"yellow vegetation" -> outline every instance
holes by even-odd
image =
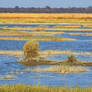
[[[24,24],[39,23],[78,23],[76,24],[84,23],[88,23],[88,24],[92,23],[92,14],[88,14],[74,13],[75,14],[71,13],[72,14],[67,13],[63,13],[57,14],[58,13],[46,14],[45,13],[41,14],[37,13],[39,14],[35,13],[37,14],[33,13],[1,13],[0,16],[0,24]]]
[[[16,79],[16,77],[11,75],[7,75],[3,76],[0,76],[0,79],[6,79],[7,80]]]
[[[0,36],[48,36],[56,34],[61,34],[65,32],[35,32],[21,31],[9,30],[10,31],[6,30],[0,30]]]
[[[76,25],[75,27],[75,25],[71,25],[70,27],[70,25],[64,26],[60,25],[62,26],[54,26],[57,28],[80,28],[80,25]]]
[[[69,35],[76,36],[78,35],[83,36],[92,36],[92,33],[69,33]]]
[[[68,50],[66,51],[61,51],[51,50],[47,50],[45,51],[41,51],[40,54],[43,55],[60,55],[61,54],[62,55],[64,54],[69,55],[73,55],[71,54],[76,55],[84,55],[88,56],[92,55],[92,53],[90,52],[73,52]],[[7,54],[17,56],[22,56],[23,55],[23,51],[0,51],[0,54],[5,54],[9,55]]]
[[[92,33],[86,33],[85,36],[92,36]]]
[[[67,86],[63,87],[51,87],[36,85],[32,85],[34,86],[29,85],[17,84],[13,85],[4,85],[0,86],[0,92],[92,92],[92,88],[88,87],[89,88],[81,88],[77,86],[73,88],[65,87]]]
[[[74,19],[79,18],[92,18],[92,14],[88,14],[84,13],[86,14],[76,13],[70,13],[72,14],[68,13],[60,13],[62,14],[54,13],[51,14],[43,13],[42,14],[38,13],[34,14],[36,13],[1,13],[0,16],[0,18],[4,18],[2,17],[7,18],[24,18],[22,19],[27,18],[31,18],[31,19],[35,17],[35,18],[39,19],[38,18],[44,19],[42,18],[48,18],[46,19],[50,18],[51,19],[56,18],[57,20],[58,16],[60,18],[76,18]]]
[[[69,35],[76,36],[77,35],[81,35],[81,36],[86,34],[84,33],[69,33]]]
[[[35,27],[37,28],[27,27],[14,27],[10,28],[8,27],[4,27],[1,29],[7,30],[8,29],[12,31],[13,30],[17,31],[20,30],[18,31],[22,30],[26,31],[26,30],[39,31],[41,32],[47,30],[53,31],[51,30],[62,31],[92,31],[92,29],[79,28],[71,27],[66,27],[62,26],[64,27],[59,27],[47,28],[43,28]]]
[[[52,66],[48,68],[42,68],[30,69],[31,68],[25,69],[25,71],[32,72],[51,72],[62,73],[63,74],[70,73],[83,72],[88,72],[89,70],[83,67],[78,66],[74,66],[64,65],[54,65],[56,66]]]

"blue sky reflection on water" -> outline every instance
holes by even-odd
[[[81,87],[86,87],[91,86],[92,82],[92,81],[89,80],[92,80],[92,67],[86,67],[91,70],[90,71],[90,72],[79,73],[69,74],[52,73],[46,72],[42,72],[38,73],[34,72],[24,72],[25,69],[29,68],[33,68],[42,67],[40,68],[51,67],[47,65],[46,65],[31,67],[33,66],[27,67],[25,66],[20,64],[14,63],[17,61],[22,59],[23,58],[7,55],[0,55],[0,76],[11,75],[15,76],[16,78],[13,80],[0,79],[0,85],[7,84],[15,84],[20,83],[33,85],[34,84],[38,85],[37,84],[49,86],[63,86],[74,87],[75,85],[79,85]],[[40,50],[42,51],[49,50],[66,51],[68,50],[74,52],[92,52],[92,42],[91,37],[86,39],[86,37],[76,36],[74,36],[76,38],[78,38],[78,40],[72,41],[39,41],[40,46],[39,47]],[[0,50],[10,50],[19,51],[23,50],[23,47],[26,41],[18,41],[0,40]],[[68,55],[64,54],[65,55],[48,55],[48,59],[55,60],[64,60],[66,59]],[[76,55],[76,56],[79,60],[86,61],[91,61],[92,59],[92,55],[89,56],[85,55]],[[12,27],[16,25],[0,25],[1,27],[4,26]],[[69,35],[64,34],[62,35],[56,35],[59,36],[70,37]],[[36,27],[39,25],[33,25],[32,26]],[[68,31],[64,31],[67,33],[71,32],[72,31],[66,32]],[[52,24],[50,27],[53,26]],[[73,38],[73,36],[72,35],[71,37]],[[77,32],[76,30],[75,33]],[[21,26],[23,26],[22,24]],[[27,24],[26,26],[28,26]],[[13,63],[10,63],[11,62]]]

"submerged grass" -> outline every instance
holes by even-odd
[[[37,85],[35,86],[25,85],[21,84],[17,84],[15,85],[4,85],[0,86],[0,92],[92,92],[92,88],[81,88],[77,86],[75,88],[61,87],[49,87]]]

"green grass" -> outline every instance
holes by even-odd
[[[61,87],[51,87],[41,86],[37,85],[39,86],[34,86],[26,85],[19,84],[15,85],[6,85],[0,86],[0,92],[92,92],[92,88],[80,88],[76,86],[75,88]]]

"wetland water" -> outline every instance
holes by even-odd
[[[28,67],[20,64],[16,64],[15,62],[22,59],[22,57],[18,57],[7,55],[0,55],[0,75],[1,77],[7,75],[11,75],[17,77],[14,79],[9,79],[11,80],[4,79],[0,79],[0,85],[7,84],[15,84],[19,83],[28,84],[34,85],[32,84],[37,84],[49,86],[66,86],[66,85],[70,87],[74,87],[76,85],[80,85],[78,86],[84,87],[91,86],[92,84],[92,67],[86,67],[91,70],[90,71],[90,72],[79,73],[69,74],[64,74],[43,72],[38,73],[36,72],[30,72],[24,70],[28,68],[42,67],[40,68],[50,67],[46,65],[31,67],[33,66]],[[48,50],[52,50],[65,51],[69,50],[73,52],[92,52],[92,39],[91,41],[92,36],[90,36],[90,38],[85,37],[81,36],[72,36],[69,38],[73,38],[74,37],[78,39],[75,41],[39,41],[39,45],[40,44],[39,48],[41,51]],[[18,41],[0,40],[0,50],[12,50],[16,51],[19,50],[19,51],[23,50],[23,45],[24,45],[26,41]],[[68,57],[67,56],[66,54],[62,55],[64,54],[60,55],[50,55],[49,54],[48,59],[55,60],[64,60]],[[92,61],[92,55],[77,55],[76,57],[81,60],[84,61]],[[72,33],[72,31],[65,31],[65,34],[61,34],[55,36],[58,36],[69,37],[68,33]],[[29,25],[0,25],[0,27],[5,26],[11,27],[14,26],[21,26],[25,27],[26,26],[31,26]],[[31,25],[32,27],[36,27],[40,25]],[[56,25],[54,25],[49,25],[49,27],[52,27]],[[79,32],[82,33],[86,33],[84,32]],[[77,32],[76,30],[75,33]],[[11,62],[13,63],[8,63]],[[74,31],[73,32],[74,34]],[[90,32],[91,34],[91,31]]]

